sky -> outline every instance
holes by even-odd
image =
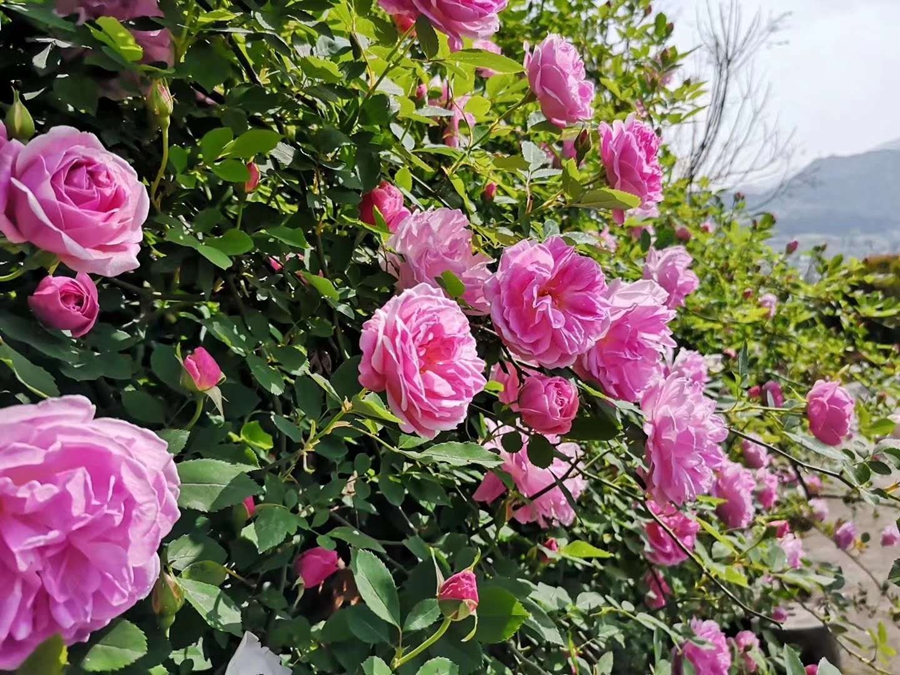
[[[819,157],[861,153],[900,137],[900,0],[739,0],[742,10],[748,18],[759,8],[766,13],[790,12],[775,44],[759,52],[754,66],[759,75],[771,85],[771,120],[777,117],[780,130],[786,134],[793,131],[797,154],[794,162],[802,166]],[[654,9],[665,11],[676,26],[675,43],[681,51],[697,45],[697,12],[704,10],[707,0],[656,0]]]

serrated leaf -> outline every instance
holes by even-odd
[[[221,153],[225,156],[234,157],[246,160],[251,159],[257,155],[267,155],[276,147],[281,139],[281,135],[274,131],[266,129],[250,129],[226,146]]]
[[[124,620],[120,620],[92,646],[81,663],[81,668],[88,672],[106,672],[119,670],[133,663],[147,654],[147,639],[143,632],[131,622]]]
[[[231,129],[227,127],[222,127],[207,132],[200,141],[200,150],[203,161],[210,165],[218,159],[224,148],[233,140],[233,133]]]
[[[199,459],[180,463],[177,467],[181,483],[181,489],[178,501],[180,507],[206,512],[214,512],[241,502],[247,497],[258,494],[261,488],[243,472],[242,468],[219,460],[207,459]]]
[[[61,675],[64,671],[68,658],[67,648],[61,636],[55,635],[41,643],[19,667],[16,671],[16,675]]]
[[[191,532],[169,543],[166,549],[166,558],[172,568],[179,571],[198,561],[211,561],[222,564],[226,561],[227,555],[224,549],[216,542],[206,535],[198,532]]]
[[[459,667],[447,658],[443,657],[438,657],[432,659],[427,662],[418,670],[417,675],[457,675],[459,672]]]
[[[322,296],[335,301],[339,300],[339,295],[333,283],[328,279],[306,271],[302,271],[301,274]]]
[[[250,178],[250,171],[244,162],[233,159],[226,159],[211,166],[213,173],[223,181],[235,183],[246,183]]]
[[[392,675],[392,670],[383,660],[375,656],[370,656],[362,665],[364,675]]]
[[[364,550],[358,550],[354,552],[351,566],[359,593],[365,603],[376,615],[395,626],[400,627],[400,618],[399,599],[396,586],[392,577],[385,564],[372,553]]]
[[[299,525],[297,516],[281,505],[269,504],[262,504],[257,507],[257,512],[255,520],[255,530],[257,537],[257,546],[259,551],[263,553],[280,544],[289,536],[293,535]]]
[[[237,636],[242,635],[241,613],[234,601],[219,588],[213,585],[189,579],[179,578],[178,583],[184,592],[185,598],[211,627]]]
[[[403,629],[406,633],[424,629],[432,625],[441,615],[440,607],[436,598],[426,598],[418,603],[411,609],[404,622]]]
[[[638,197],[629,193],[609,188],[598,188],[600,189],[589,190],[578,199],[573,205],[580,208],[601,209],[616,209],[626,210],[639,207],[642,200]]]
[[[478,627],[476,632],[475,639],[482,643],[493,644],[503,642],[512,637],[530,615],[525,608],[512,593],[498,586],[490,586],[481,591],[478,609]]]
[[[23,356],[4,343],[0,343],[0,361],[9,367],[19,382],[34,393],[46,398],[59,396],[59,391],[52,375],[43,368],[32,363]]]
[[[450,54],[446,60],[460,65],[465,65],[492,70],[498,73],[518,73],[523,71],[524,69],[522,64],[500,54],[496,54],[485,50],[473,49],[464,49]]]
[[[449,442],[436,445],[419,452],[409,452],[404,454],[427,463],[433,462],[453,466],[462,467],[475,464],[489,468],[497,467],[503,464],[503,460],[499,455],[488,450],[478,443]]]
[[[352,527],[340,526],[328,532],[328,536],[332,538],[344,541],[357,548],[373,550],[384,554],[386,552],[382,545],[376,540],[370,536]]]

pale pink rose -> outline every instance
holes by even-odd
[[[601,156],[606,172],[606,178],[610,187],[629,193],[641,199],[640,209],[649,209],[662,201],[662,170],[658,158],[660,139],[651,127],[638,119],[632,114],[624,122],[617,120],[611,125],[602,122],[599,128],[601,139]],[[615,220],[621,224],[625,221],[625,213],[621,210],[613,210]]]
[[[741,658],[743,665],[743,672],[751,673],[756,673],[758,669],[758,665],[749,652],[758,651],[760,646],[759,638],[751,632],[745,630],[738,633],[733,640],[734,645]]]
[[[776,607],[772,612],[772,617],[776,622],[781,623],[786,622],[789,617],[788,613],[784,607]]]
[[[748,439],[743,439],[742,444],[744,462],[747,467],[754,469],[758,469],[767,467],[771,461],[767,450],[762,446]]]
[[[138,268],[137,255],[143,235],[142,226],[149,212],[149,196],[133,168],[121,158],[105,149],[95,135],[60,125],[33,139],[25,146],[11,140],[0,151],[0,231],[13,243],[28,243],[59,256],[60,260],[75,271],[111,277]]]
[[[814,474],[808,476],[804,479],[808,490],[811,495],[818,495],[821,491],[823,484],[821,476]]]
[[[38,285],[35,291],[27,300],[32,311],[43,324],[53,329],[70,331],[73,337],[78,338],[88,333],[95,326],[99,313],[98,291],[95,284],[86,273],[78,273],[75,278],[48,275]]]
[[[478,39],[473,42],[473,47],[496,54],[502,54],[501,48],[494,42],[488,39]],[[487,68],[478,68],[476,71],[478,75],[484,78],[490,78],[497,74],[495,71]]]
[[[515,410],[519,409],[517,405],[521,383],[518,369],[510,363],[503,362],[499,362],[493,366],[491,373],[491,380],[498,382],[503,386],[503,390],[497,395],[500,402],[510,406]]]
[[[704,356],[698,352],[684,349],[680,349],[678,355],[674,360],[667,374],[672,374],[692,381],[703,386],[705,386],[709,381],[708,367]]]
[[[157,549],[180,516],[177,504],[180,482],[166,443],[152,432],[113,418],[95,419],[95,407],[82,395],[48,399],[36,405],[15,405],[3,409],[0,421],[0,574],[5,588],[0,604],[0,670],[15,670],[40,643],[59,634],[68,645],[82,641],[149,595],[161,571]]]
[[[822,380],[818,380],[807,394],[807,415],[811,432],[818,440],[827,445],[834,446],[840,445],[843,439],[850,435],[851,426],[855,420],[854,399],[845,389],[836,382]]]
[[[579,407],[578,391],[574,384],[562,377],[549,377],[540,373],[527,375],[518,397],[518,408],[523,421],[534,430],[545,435],[563,435],[569,432]]]
[[[486,38],[496,33],[499,27],[498,15],[507,5],[506,0],[379,0],[380,6],[391,15],[399,14],[415,18],[421,14],[426,16],[435,28],[449,36],[452,48],[458,48],[462,38]]]
[[[404,196],[398,188],[386,181],[382,181],[378,187],[363,196],[359,208],[359,219],[363,222],[372,226],[376,225],[375,209],[377,209],[383,218],[386,225],[391,232],[395,232],[400,222],[410,215],[410,211],[404,206]]]
[[[606,285],[604,275],[598,263],[587,257],[579,254],[560,237],[553,237],[542,243],[524,240],[504,250],[496,273],[484,284],[484,291],[494,325],[502,340],[513,352],[546,368],[566,367],[572,365],[578,355],[587,351],[606,329],[609,321],[609,306],[605,295]]]
[[[723,464],[724,458],[720,445],[726,438],[728,433],[722,418],[715,414],[715,402],[703,395],[702,386],[683,378],[668,377],[649,388],[642,397],[641,408],[645,415],[644,430],[648,437],[646,444],[646,461],[649,468],[646,478],[648,491],[657,502],[672,501],[680,505],[708,492],[712,486],[715,471]]]
[[[456,303],[445,297],[442,290],[426,284],[419,284],[390,300],[364,324],[360,344],[362,352],[359,379],[361,385],[377,392],[386,391],[390,409],[401,421],[401,430],[431,439],[440,431],[454,429],[465,419],[470,402],[487,384],[483,374],[485,363],[478,355],[468,320]]]
[[[462,298],[469,306],[468,312],[475,314],[488,314],[489,308],[484,296],[485,281],[491,276],[488,266],[492,261],[488,256],[473,251],[472,232],[469,228],[469,221],[461,211],[443,208],[417,212],[401,219],[385,245],[392,253],[386,255],[386,269],[398,279],[397,288],[402,290],[424,283],[440,289],[438,282],[444,272],[452,272],[466,287]]]
[[[166,28],[155,30],[132,30],[131,32],[138,45],[142,47],[143,51],[141,62],[145,64],[157,64],[161,63],[170,68],[174,66],[174,44],[171,32]]]
[[[120,21],[125,21],[141,17],[159,17],[164,16],[158,5],[158,0],[56,0],[56,11],[60,16],[78,15],[80,22],[106,16],[114,18]]]
[[[726,500],[716,507],[716,512],[720,519],[730,528],[746,528],[752,521],[754,514],[753,496],[756,483],[752,472],[737,463],[726,460],[725,464],[719,469],[712,491],[712,496]]]
[[[802,560],[805,554],[803,548],[802,540],[793,533],[789,533],[778,540],[778,544],[786,554],[788,565],[794,569],[799,569],[802,565]]]
[[[855,524],[851,520],[843,523],[835,529],[833,539],[836,545],[842,550],[846,550],[852,546],[858,537],[858,530]]]
[[[221,368],[205,348],[199,346],[190,355],[185,358],[183,363],[184,371],[182,378],[182,383],[186,388],[200,392],[208,391],[219,384],[224,378]]]
[[[632,402],[639,400],[645,389],[660,378],[663,372],[662,356],[666,349],[675,347],[668,324],[676,314],[666,307],[667,293],[653,281],[643,280],[628,284],[617,279],[610,284],[606,296],[610,309],[610,320],[607,329],[586,353],[578,357],[574,368],[580,377],[599,383],[607,394],[616,398]]]
[[[826,500],[822,499],[809,499],[809,505],[813,516],[818,522],[823,522],[828,518],[829,510]]]
[[[770,319],[774,317],[776,313],[778,301],[776,296],[770,293],[766,293],[759,297],[759,305],[767,310],[767,317]]]
[[[294,565],[295,572],[303,581],[304,587],[308,589],[318,587],[340,569],[340,557],[336,551],[318,547],[306,551],[296,558]]]
[[[785,399],[782,388],[779,382],[775,380],[771,380],[763,384],[762,388],[763,402],[769,407],[780,408],[784,406]]]
[[[705,220],[700,226],[701,230],[706,233],[711,234],[715,232],[717,228],[715,222],[710,219]]]
[[[564,476],[570,476],[561,482],[576,501],[586,487],[586,481],[577,470],[570,473],[571,460],[581,457],[582,451],[576,443],[562,443],[555,447],[570,460],[555,458],[549,468],[540,468],[532,464],[528,458],[528,437],[522,435],[523,447],[519,452],[511,454],[502,449],[499,439],[507,433],[516,433],[513,429],[500,428],[486,447],[495,449],[504,462],[500,468],[512,477],[518,493],[527,498],[537,494]],[[520,523],[536,522],[544,529],[554,524],[571,525],[576,516],[565,493],[558,487],[554,487],[529,504],[522,505],[512,512],[512,517]],[[495,473],[488,473],[472,497],[476,501],[490,503],[506,493],[507,489],[502,480]]]
[[[476,575],[470,570],[465,570],[450,577],[441,584],[438,593],[438,602],[443,615],[454,621],[460,621],[476,613],[479,603],[479,598]]]
[[[651,609],[658,610],[666,606],[667,602],[667,597],[673,594],[670,587],[661,573],[656,571],[648,571],[644,577],[644,585],[649,589],[644,597],[645,604]]]
[[[695,672],[699,675],[728,675],[732,662],[732,656],[725,636],[716,622],[711,620],[703,621],[695,618],[690,621],[691,628],[697,638],[704,642],[704,646],[691,642],[686,642],[683,647],[684,657],[693,665]]]
[[[757,469],[756,478],[759,484],[759,488],[757,492],[757,497],[762,507],[766,510],[770,510],[774,507],[778,500],[778,492],[779,480],[777,475],[770,472],[765,468]]]
[[[530,52],[526,51],[524,64],[527,74],[531,90],[537,98],[543,113],[549,122],[561,128],[581,121],[590,120],[593,115],[594,83],[587,81],[584,64],[576,48],[561,36],[550,34]]]
[[[885,527],[881,534],[881,545],[884,547],[892,547],[900,543],[900,531],[896,522]]]
[[[694,292],[699,287],[699,280],[696,274],[689,268],[694,260],[683,246],[674,246],[659,251],[654,248],[648,250],[643,275],[645,279],[653,279],[668,292],[668,307],[674,309],[682,306],[686,296]]]
[[[645,532],[650,549],[646,554],[647,559],[654,564],[664,566],[675,566],[685,561],[689,556],[665,530],[654,520],[650,520],[645,526]],[[646,504],[675,535],[688,551],[693,551],[696,541],[700,526],[693,518],[679,511],[671,504],[660,506],[651,501]]]
[[[599,242],[599,247],[612,253],[616,252],[618,248],[618,241],[611,233],[609,227],[607,226],[598,234]]]

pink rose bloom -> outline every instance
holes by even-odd
[[[742,660],[744,671],[751,674],[757,672],[758,666],[750,654],[750,652],[759,650],[760,642],[757,636],[750,631],[745,630],[738,633],[733,640],[734,645]]]
[[[624,122],[617,120],[611,125],[602,122],[599,128],[601,139],[601,156],[606,172],[607,181],[612,188],[626,192],[642,199],[640,209],[648,209],[662,201],[662,170],[657,157],[660,144],[660,139],[651,127],[630,114]],[[615,222],[624,223],[625,213],[621,210],[613,210]]]
[[[605,295],[606,287],[605,278],[598,262],[579,254],[560,237],[553,237],[542,243],[525,240],[505,249],[501,257],[498,271],[484,285],[485,298],[489,305],[493,323],[504,343],[514,352],[547,368],[558,368],[573,365],[577,356],[587,351],[606,329],[609,322],[609,306]]]
[[[503,403],[510,406],[516,411],[518,408],[517,403],[521,386],[518,369],[511,364],[504,362],[499,362],[493,366],[491,373],[491,380],[498,382],[503,386],[503,390],[498,394],[498,399]]]
[[[443,614],[454,621],[460,621],[476,613],[479,603],[479,598],[476,575],[470,570],[464,570],[450,577],[441,584],[438,593],[438,601]]]
[[[499,27],[498,13],[506,8],[507,0],[379,0],[380,6],[391,15],[399,14],[415,18],[421,14],[426,16],[435,28],[451,38],[450,43],[452,48],[459,48],[462,38],[486,38],[496,33]]]
[[[583,62],[576,48],[561,36],[550,34],[530,52],[526,52],[524,64],[531,90],[538,99],[543,113],[549,122],[561,128],[593,118],[594,84],[587,80]]]
[[[708,234],[711,234],[715,232],[717,228],[715,222],[710,219],[705,220],[700,226],[700,230]]]
[[[112,17],[120,21],[125,21],[141,17],[159,17],[164,16],[158,5],[158,0],[56,0],[56,12],[62,16],[77,14],[79,18],[79,23],[105,16]]]
[[[16,141],[8,142],[0,153],[0,231],[13,243],[29,242],[39,248],[58,255],[61,261],[75,271],[113,277],[138,267],[137,255],[142,237],[142,226],[149,212],[149,198],[146,189],[131,166],[118,156],[106,151],[95,135],[60,125],[33,139],[25,147]]]
[[[661,573],[654,571],[648,571],[644,577],[644,585],[649,589],[644,598],[645,603],[650,609],[659,610],[666,606],[667,602],[667,598],[672,592],[664,577]]]
[[[684,656],[693,666],[697,675],[728,675],[732,662],[732,656],[725,636],[715,621],[702,621],[698,619],[692,619],[690,624],[695,636],[706,644],[702,646],[688,641],[683,647]]]
[[[847,390],[834,381],[818,380],[807,394],[807,414],[811,433],[819,440],[827,445],[834,446],[840,445],[843,439],[849,436],[851,426],[855,419],[854,400]]]
[[[659,251],[653,248],[648,249],[643,275],[645,279],[653,279],[668,292],[668,308],[675,309],[684,305],[685,297],[695,291],[699,285],[699,280],[696,274],[689,268],[694,260],[683,246],[674,246]]]
[[[485,363],[478,355],[468,320],[456,303],[445,297],[443,291],[426,284],[419,284],[390,300],[364,324],[360,344],[362,352],[359,379],[361,385],[377,392],[386,391],[391,410],[401,421],[401,429],[407,433],[416,433],[426,438],[433,438],[440,431],[454,429],[465,419],[469,403],[484,387],[486,381],[483,375]]]
[[[739,464],[727,460],[719,471],[712,492],[712,496],[726,500],[716,507],[716,512],[720,519],[730,528],[746,528],[752,521],[754,514],[753,495],[756,483],[752,472]]]
[[[681,349],[671,366],[668,374],[670,374],[687,379],[704,386],[709,382],[708,367],[705,358],[698,352],[690,350]]]
[[[811,474],[805,478],[805,482],[808,490],[811,495],[816,495],[820,493],[823,485],[822,480],[820,476],[816,474]]]
[[[719,444],[725,440],[728,433],[722,418],[715,414],[715,402],[704,396],[700,386],[686,379],[671,376],[650,387],[642,397],[641,408],[645,415],[644,430],[648,437],[646,444],[646,459],[649,469],[645,479],[649,493],[658,502],[669,500],[681,504],[709,491],[712,486],[715,471],[723,464],[724,457]],[[752,495],[752,475],[750,491]]]
[[[340,569],[340,559],[338,553],[333,550],[329,550],[318,547],[306,551],[297,557],[294,564],[295,573],[302,579],[305,588],[314,588],[319,586]]]
[[[145,31],[141,30],[132,30],[131,32],[138,45],[142,47],[143,51],[141,62],[145,64],[152,64],[161,63],[170,68],[174,66],[174,45],[171,32],[167,29],[162,29]]]
[[[858,529],[852,521],[847,521],[837,527],[834,533],[833,539],[837,546],[842,550],[846,550],[852,546],[858,537]]]
[[[618,241],[611,233],[609,228],[607,225],[599,234],[599,247],[612,253],[616,252],[618,248]]]
[[[668,324],[676,314],[666,307],[667,293],[653,281],[643,280],[628,284],[616,279],[608,288],[606,296],[610,309],[610,320],[607,330],[586,353],[578,357],[575,368],[580,377],[599,383],[607,394],[616,398],[632,402],[639,400],[643,392],[662,375],[663,366],[661,357],[665,350],[675,346]]]
[[[676,228],[675,233],[676,238],[680,241],[685,242],[689,242],[692,237],[692,233],[685,225],[681,225]]]
[[[775,316],[778,301],[776,296],[770,293],[767,293],[759,297],[759,305],[768,310],[767,317],[770,319]]]
[[[776,622],[781,623],[786,622],[789,617],[788,613],[784,607],[776,607],[772,612],[772,617]]]
[[[786,554],[788,565],[794,569],[799,569],[802,565],[802,559],[804,555],[802,540],[793,533],[789,533],[778,540],[779,545]]]
[[[645,532],[650,549],[646,556],[649,561],[657,565],[666,566],[675,566],[685,561],[689,557],[670,535],[656,521],[652,520],[645,525]],[[689,551],[693,551],[700,526],[695,520],[679,511],[671,504],[660,506],[652,502],[648,502],[648,508],[655,513]]]
[[[579,407],[578,391],[574,384],[562,377],[549,377],[537,372],[526,377],[518,397],[518,408],[523,421],[534,430],[545,435],[562,435],[569,432]]]
[[[504,462],[500,468],[511,476],[518,492],[527,499],[555,483],[558,479],[568,474],[563,483],[572,497],[577,500],[586,487],[586,481],[577,471],[569,473],[571,460],[581,455],[581,450],[576,443],[562,443],[555,447],[569,458],[569,462],[556,457],[548,468],[539,468],[531,463],[527,455],[528,437],[523,435],[523,447],[519,452],[511,454],[502,449],[499,438],[515,430],[501,428],[495,435],[496,440],[487,443],[484,447],[495,448]],[[575,513],[564,492],[558,487],[554,487],[530,503],[517,508],[511,516],[520,523],[536,522],[544,529],[554,524],[571,525],[575,518]],[[475,501],[491,503],[507,492],[507,487],[495,473],[488,473],[473,495]]]
[[[478,39],[473,42],[473,47],[496,54],[502,54],[501,48],[494,42],[488,39]],[[476,71],[478,75],[484,78],[490,78],[497,74],[495,71],[487,68],[478,68]]]
[[[896,522],[885,527],[881,534],[881,545],[884,547],[892,547],[900,543],[900,531]]]
[[[485,281],[491,276],[487,265],[492,261],[487,255],[473,252],[472,237],[468,219],[461,211],[442,208],[414,213],[400,220],[385,246],[394,253],[387,253],[387,270],[398,279],[397,288],[403,290],[424,283],[439,289],[438,280],[444,272],[452,272],[467,288],[461,298],[471,307],[470,314],[488,314],[489,308],[484,296]]]
[[[98,292],[95,284],[86,273],[78,273],[75,278],[46,276],[38,285],[35,291],[28,299],[29,306],[37,318],[47,327],[59,330],[69,330],[74,338],[82,337],[94,327],[99,314]]]
[[[378,187],[363,196],[359,208],[359,219],[363,222],[372,226],[376,226],[375,209],[380,212],[389,230],[395,232],[399,223],[411,213],[404,205],[404,196],[398,188],[386,181],[382,181]]]
[[[762,507],[766,510],[770,510],[774,507],[778,500],[778,492],[779,480],[777,475],[770,472],[765,468],[761,468],[756,473],[756,479],[759,484],[759,489],[757,492],[757,497]]]
[[[747,467],[754,469],[766,468],[770,462],[770,458],[766,449],[762,446],[748,439],[742,440],[742,446],[744,461]]]
[[[827,503],[824,499],[809,499],[809,505],[813,516],[818,522],[823,522],[828,518],[829,510]]]
[[[185,373],[182,377],[182,383],[186,388],[200,392],[208,391],[219,384],[224,378],[222,371],[214,359],[204,347],[198,347],[188,356],[184,360],[183,365]]]
[[[94,419],[95,407],[83,396],[63,396],[32,405],[16,405],[5,408],[0,419],[0,573],[5,589],[0,605],[0,670],[15,670],[41,642],[58,633],[68,645],[82,641],[149,595],[161,571],[157,549],[180,516],[177,504],[180,482],[166,442],[150,431],[113,418]]]
[[[785,399],[782,388],[779,382],[775,380],[771,380],[763,384],[762,389],[762,393],[764,397],[764,403],[769,407],[773,407],[780,408],[784,406]]]

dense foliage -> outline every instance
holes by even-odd
[[[325,0],[64,0],[0,4],[0,79],[12,82],[0,161],[0,567],[11,591],[0,603],[0,666],[26,672],[219,673],[579,673],[803,673],[800,656],[778,637],[783,606],[813,597],[819,617],[842,639],[847,607],[841,570],[804,559],[801,533],[818,526],[848,551],[879,543],[829,519],[818,491],[869,504],[891,504],[900,450],[890,439],[900,386],[895,345],[900,305],[860,263],[768,248],[773,216],[746,213],[742,200],[666,178],[677,160],[664,145],[668,132],[696,111],[703,84],[682,78],[668,20],[645,0],[513,2]],[[498,55],[481,42],[491,27],[454,35],[459,7],[475,6],[499,20]],[[876,631],[871,645],[843,641],[850,653],[876,667],[890,648]],[[593,93],[579,86],[573,52],[581,56]]]

